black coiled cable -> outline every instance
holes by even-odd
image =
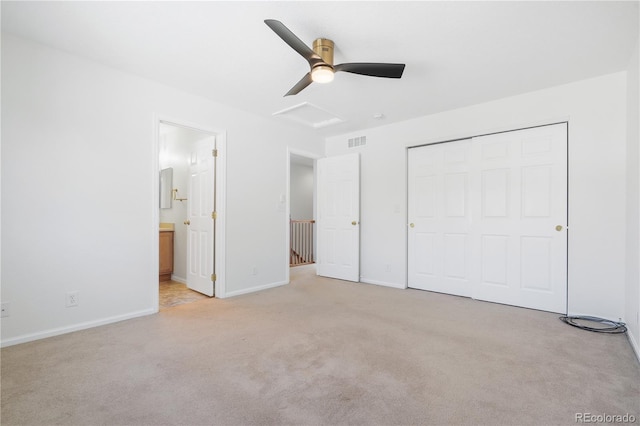
[[[626,324],[622,322],[617,322],[596,317],[588,316],[562,316],[558,319],[572,326],[585,330],[594,332],[614,334],[624,333],[627,331]],[[578,321],[588,321],[606,325],[602,327],[591,327],[587,325],[575,322]]]

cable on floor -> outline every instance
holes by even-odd
[[[572,326],[589,331],[602,333],[617,334],[624,333],[627,331],[626,324],[622,322],[617,322],[596,317],[588,316],[562,316],[558,319]],[[592,327],[581,322],[590,322],[599,324],[599,326]]]

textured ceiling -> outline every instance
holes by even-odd
[[[325,136],[351,132],[626,69],[632,51],[638,39],[638,1],[601,1],[465,2],[394,2],[388,1],[366,2],[242,2],[2,2],[2,30],[211,99],[265,117],[306,101],[346,121],[338,124],[309,130]],[[336,43],[335,62],[399,62],[407,64],[402,80],[366,77],[340,72],[331,84],[313,84],[296,96],[282,97],[308,70],[307,63],[262,22],[267,18],[280,20],[309,46],[316,37],[330,38]],[[296,126],[306,126],[277,116],[272,118]],[[373,119],[376,113],[384,113],[384,120]]]

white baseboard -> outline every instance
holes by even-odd
[[[281,282],[277,282],[250,288],[234,291],[230,291],[232,292],[227,291],[224,298],[231,297],[251,293],[277,287],[288,284],[288,281],[283,281]]]
[[[175,275],[171,275],[171,280],[174,281],[181,283],[186,285],[187,283],[186,279],[181,277],[179,277]]]
[[[68,326],[56,328],[35,333],[27,334],[12,338],[0,340],[0,347],[5,347],[28,342],[73,332],[113,323],[157,313],[157,309],[148,309],[146,310],[138,311],[122,315],[102,319],[93,321],[89,321]]]
[[[385,282],[377,280],[368,279],[368,278],[361,277],[360,282],[364,283],[377,285],[395,288],[400,289],[405,289],[407,288],[404,284],[394,283]]]
[[[630,330],[627,330],[627,336],[636,356],[639,362],[640,362],[640,347],[638,343],[632,333],[630,333]]]

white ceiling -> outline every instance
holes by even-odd
[[[27,38],[265,117],[306,101],[346,121],[342,123],[312,130],[323,137],[369,128],[626,69],[638,35],[638,1],[562,1],[496,2],[425,1],[325,2],[314,1],[212,2],[2,2],[2,30]],[[335,62],[399,62],[407,64],[402,79],[380,79],[339,72],[331,85],[313,84],[296,96],[282,97],[308,70],[307,63],[262,22],[267,18],[280,20],[309,46],[316,37],[330,38],[336,43]],[[375,113],[385,114],[382,120],[373,119]],[[272,118],[289,123],[285,117]]]

